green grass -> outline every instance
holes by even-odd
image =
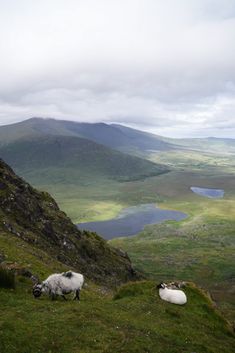
[[[16,291],[0,290],[1,305],[0,310],[0,350],[5,353],[21,353],[23,348],[24,353],[55,352],[65,353],[118,352],[122,353],[131,352],[135,353],[154,352],[178,353],[195,351],[199,353],[209,352],[218,353],[224,352],[231,353],[234,342],[234,337],[227,323],[213,307],[209,299],[199,290],[190,284],[186,289],[188,304],[183,307],[177,306],[161,301],[155,289],[155,283],[146,281],[134,284],[134,291],[132,288],[133,284],[126,285],[125,290],[121,288],[122,295],[114,301],[111,293],[103,294],[98,287],[90,286],[82,291],[80,304],[72,301],[65,302],[59,299],[52,302],[46,297],[37,300],[32,297],[30,285],[27,281],[20,281]],[[129,295],[132,290],[133,295]]]
[[[14,264],[13,268],[14,267],[24,268],[41,278],[43,278],[53,272],[61,272],[65,268],[69,269],[68,267],[58,261],[56,261],[48,254],[44,251],[36,248],[11,234],[6,232],[0,231],[0,247],[1,253],[6,254],[6,259],[4,262],[6,266]]]
[[[89,179],[96,179],[96,177],[103,177],[120,181],[138,180],[149,176],[158,175],[167,171],[165,167],[152,162],[148,160],[120,152],[80,137],[43,135],[39,137],[27,137],[6,145],[0,146],[0,152],[1,158],[25,177],[30,176],[42,181],[44,178],[51,183],[73,183],[78,184],[79,179],[85,176]]]
[[[103,220],[113,218],[120,212],[122,208],[128,205],[126,202],[119,199],[119,193],[120,183],[103,178],[97,178],[96,180],[90,181],[86,179],[78,185],[74,184],[66,185],[57,184],[51,185],[53,184],[40,185],[40,190],[50,190],[51,195],[55,198],[60,208],[65,210],[74,223],[83,222],[93,220]]]
[[[164,151],[159,154],[153,153],[149,153],[149,159],[154,162],[161,163],[167,165],[170,169],[193,171],[205,171],[209,169],[215,171],[215,173],[221,172],[226,169],[226,173],[233,173],[235,168],[235,162],[234,155],[223,153],[225,154],[215,154],[207,152],[191,151],[184,151],[176,150],[174,151]]]
[[[192,283],[188,283],[185,290],[189,302],[183,307],[170,304],[161,300],[158,295],[155,281],[144,281],[128,283],[118,288],[114,292],[107,288],[97,286],[89,282],[83,289],[81,293],[81,302],[72,301],[70,295],[67,302],[59,298],[55,301],[51,301],[47,296],[43,296],[39,299],[34,299],[32,293],[32,283],[28,278],[16,276],[16,289],[0,289],[0,351],[6,353],[27,353],[72,353],[115,352],[126,353],[161,352],[174,353],[190,352],[231,353],[234,342],[234,338],[231,328],[227,322],[215,308],[209,297]],[[24,241],[6,233],[0,233],[0,248],[5,257],[5,265],[14,268],[26,268],[42,279],[46,278],[50,273],[66,271],[67,267]]]

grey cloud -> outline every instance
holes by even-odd
[[[59,118],[93,122],[100,121],[109,122],[113,121],[172,136],[181,136],[220,135],[223,126],[223,133],[229,136],[234,133],[235,120],[235,0],[192,0],[162,1],[148,0],[98,0],[69,0],[43,0],[39,2],[10,0],[6,2],[0,0],[0,49],[2,54],[0,72],[1,76],[0,89],[0,125],[36,116],[49,116]]]

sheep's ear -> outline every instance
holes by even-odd
[[[158,289],[163,288],[162,285],[163,283],[162,282],[155,287]]]
[[[70,278],[74,275],[73,274],[71,270],[70,271],[64,272],[62,275],[68,278]]]

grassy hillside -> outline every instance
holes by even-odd
[[[83,138],[64,136],[42,136],[39,138],[27,138],[5,145],[0,148],[0,156],[23,176],[30,181],[36,178],[40,180],[38,177],[41,173],[45,175],[46,181],[43,177],[43,182],[53,183],[61,182],[69,184],[78,183],[80,178],[94,179],[100,176],[121,181],[142,179],[148,176],[157,175],[166,172],[167,168],[149,161],[143,159],[118,152]]]
[[[214,353],[231,353],[233,349],[234,339],[224,319],[216,312],[208,299],[195,288],[189,286],[186,291],[190,302],[185,308],[173,307],[159,299],[154,289],[154,283],[150,282],[140,283],[133,290],[129,284],[130,291],[135,291],[134,297],[129,295],[118,300],[113,300],[110,294],[103,295],[98,289],[85,289],[82,293],[82,300],[80,304],[70,301],[66,302],[58,301],[52,302],[45,298],[38,300],[33,299],[28,285],[21,283],[15,292],[0,290],[0,297],[2,305],[0,311],[2,318],[0,336],[0,350],[6,353],[21,353],[23,348],[25,353],[49,352],[54,353],[87,353],[100,352],[140,353],[147,352],[160,353],[164,352],[169,353],[194,352],[201,353],[207,352]],[[124,289],[128,293],[128,286]],[[122,290],[122,295],[126,293]]]
[[[114,352],[127,353],[141,353],[145,352],[158,353],[206,352],[215,353],[231,353],[235,341],[231,328],[214,306],[210,299],[199,289],[192,284],[188,284],[185,289],[188,299],[186,306],[180,307],[160,300],[155,288],[156,283],[151,281],[144,281],[133,283],[129,283],[113,292],[95,285],[91,282],[82,290],[80,303],[69,300],[66,302],[61,299],[52,301],[45,296],[35,300],[32,295],[32,282],[21,275],[16,275],[16,290],[0,288],[0,351],[6,353],[22,353],[22,348],[25,353],[94,353]],[[34,245],[24,243],[22,239],[0,232],[0,247],[4,252],[7,259],[1,264],[16,269],[23,267],[44,279],[47,275],[56,271],[63,271],[69,268],[49,256],[45,251],[35,251]]]

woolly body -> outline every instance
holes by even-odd
[[[49,294],[52,298],[56,296],[57,295],[63,296],[65,300],[64,295],[73,292],[75,293],[75,298],[73,299],[78,299],[79,301],[79,293],[84,283],[84,279],[83,275],[75,272],[69,271],[64,273],[58,274],[54,274],[50,275],[47,279],[40,284],[36,285],[33,292],[35,296],[41,296],[40,295],[41,293],[45,293]],[[35,295],[35,293],[38,293],[38,295]]]
[[[165,284],[164,285],[163,283],[158,286],[159,290],[159,295],[161,299],[169,302],[175,304],[182,305],[186,304],[187,300],[187,298],[185,294],[182,290],[175,289],[171,289],[167,288]]]

